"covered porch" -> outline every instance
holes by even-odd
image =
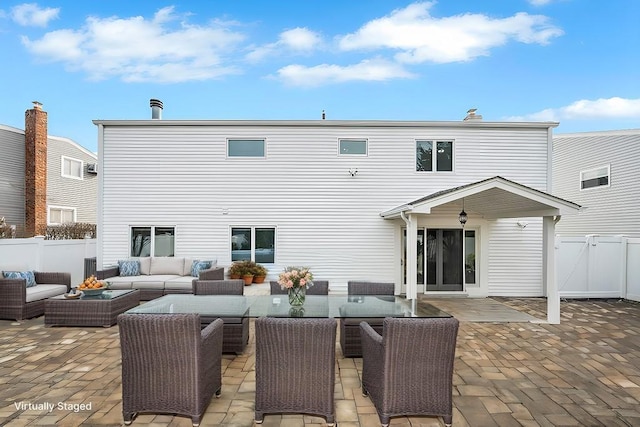
[[[560,323],[560,302],[556,280],[555,251],[555,225],[563,215],[577,213],[582,208],[574,203],[499,176],[434,193],[381,213],[383,219],[396,221],[403,237],[404,262],[400,274],[405,285],[407,299],[417,300],[419,286],[423,288],[425,294],[436,294],[428,290],[428,281],[418,284],[418,269],[425,265],[424,256],[418,254],[419,244],[424,244],[424,229],[434,226],[463,229],[478,231],[477,247],[473,248],[473,272],[479,270],[473,285],[461,282],[460,295],[475,296],[489,296],[496,292],[491,292],[492,279],[487,272],[502,262],[500,257],[492,254],[497,252],[493,247],[498,239],[508,242],[502,247],[503,252],[519,246],[535,245],[531,253],[541,253],[542,277],[542,294],[547,297],[547,322],[553,324]],[[524,230],[528,225],[527,219],[541,219],[541,233],[515,236],[520,240],[515,243],[512,231],[504,226],[504,219],[513,219],[511,226]],[[464,277],[465,262],[462,262],[458,276]],[[464,253],[465,232],[463,232],[460,244]],[[427,265],[425,273],[435,277]],[[517,280],[513,280],[513,286],[518,287]],[[512,278],[517,277],[517,273],[513,271]]]

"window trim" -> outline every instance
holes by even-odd
[[[456,147],[455,139],[451,138],[416,138],[414,141],[414,169],[416,173],[455,173],[455,161],[456,157],[455,152],[455,145]],[[428,142],[432,143],[432,149],[431,170],[417,170],[418,158],[417,144],[421,142]],[[451,162],[451,170],[438,170],[437,153],[437,144],[442,142],[451,143],[451,153],[452,157]]]
[[[232,138],[226,138],[226,149],[225,154],[227,159],[267,159],[267,139],[264,137],[257,138],[255,137],[249,137],[245,138],[239,137]],[[229,148],[230,150],[230,141],[252,141],[256,142],[260,141],[263,145],[263,156],[240,156],[230,155]]]
[[[587,191],[596,189],[601,188],[607,188],[611,186],[611,167],[609,163],[605,165],[596,167],[588,169],[581,170],[579,174],[579,187],[580,191]],[[589,187],[583,187],[583,183],[590,180],[585,180],[583,177],[584,174],[601,170],[602,169],[606,169],[606,175],[601,175],[596,178],[607,177],[607,185],[597,185]]]
[[[67,178],[79,180],[83,180],[84,178],[84,161],[80,159],[75,158],[63,155],[61,155],[61,176]],[[65,172],[65,160],[68,160],[72,162],[79,162],[80,164],[80,176],[76,176],[67,174]]]
[[[177,225],[166,225],[158,224],[160,225],[136,224],[132,224],[128,226],[129,230],[128,235],[128,252],[130,257],[134,257],[136,255],[132,255],[132,249],[133,228],[150,228],[150,243],[149,256],[155,256],[155,228],[173,228],[173,257],[175,257],[176,251],[177,229]]]
[[[339,157],[345,157],[349,158],[356,157],[368,157],[369,154],[368,147],[369,138],[356,138],[350,137],[352,138],[338,138],[337,151]],[[358,142],[364,142],[365,148],[365,154],[360,154],[342,153],[341,144],[343,141]]]
[[[272,229],[274,233],[273,263],[260,262],[260,264],[271,265],[277,264],[277,237],[278,235],[277,226],[273,225],[259,225],[255,226],[245,225],[229,225],[229,232],[228,244],[229,252],[229,258],[233,263],[233,245],[232,241],[233,233],[233,229],[250,229],[251,233],[250,250],[250,260],[255,262],[256,256],[255,250],[256,250],[255,244],[256,236],[256,229]]]
[[[47,208],[47,224],[50,225],[60,225],[64,223],[62,222],[52,222],[51,219],[51,210],[71,211],[72,213],[73,218],[71,222],[72,223],[76,223],[77,221],[77,208],[68,206],[53,205],[49,205]]]

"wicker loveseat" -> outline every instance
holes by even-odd
[[[210,261],[211,267],[202,270],[198,270],[196,276],[194,269],[195,259],[182,257],[141,257],[120,261],[117,265],[97,271],[97,279],[108,281],[110,289],[140,289],[140,299],[146,301],[154,299],[166,294],[177,293],[192,293],[193,285],[193,280],[224,280],[224,267],[218,267],[215,260]],[[129,267],[137,263],[137,269]]]
[[[64,294],[70,290],[71,278],[70,273],[58,272],[36,272],[32,273],[35,277],[35,286],[28,287],[26,279],[15,279],[4,278],[4,274],[0,274],[0,319],[21,320],[44,315],[45,300],[50,297]]]

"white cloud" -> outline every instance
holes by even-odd
[[[640,99],[628,99],[617,97],[612,98],[592,100],[578,100],[569,105],[558,108],[551,108],[523,116],[518,116],[508,117],[507,120],[514,121],[551,121],[574,120],[613,119],[640,118]]]
[[[58,18],[60,8],[41,8],[35,3],[25,3],[13,7],[11,11],[11,16],[14,21],[20,25],[25,26],[31,26],[46,27],[51,20]]]
[[[272,55],[280,53],[284,50],[290,52],[298,54],[303,53],[307,54],[318,48],[322,43],[322,37],[317,33],[306,28],[298,27],[293,29],[284,31],[280,34],[277,42],[272,43],[257,47],[246,56],[249,61],[256,62],[264,59]]]
[[[361,50],[390,49],[398,51],[395,59],[408,63],[420,63],[425,62],[446,63],[472,60],[479,56],[487,56],[492,48],[504,45],[511,40],[529,44],[548,44],[550,40],[563,34],[561,29],[550,24],[547,17],[540,15],[530,15],[526,13],[518,13],[510,17],[498,19],[486,15],[469,13],[442,18],[434,18],[429,12],[435,2],[418,2],[392,12],[387,16],[370,21],[355,32],[338,38],[339,47],[344,51]]]
[[[178,19],[171,6],[160,10],[149,20],[141,16],[126,18],[88,18],[82,28],[77,30],[66,29],[46,33],[41,39],[31,40],[23,36],[23,44],[33,53],[43,60],[63,63],[70,69],[83,71],[95,80],[118,77],[125,81],[136,82],[146,81],[173,82],[209,79],[236,72],[236,68],[224,64],[223,57],[230,52],[245,38],[242,34],[230,31],[227,25],[218,21],[205,26],[191,25],[185,22],[173,25]]]
[[[345,66],[334,65],[330,64],[323,64],[311,67],[299,65],[289,65],[278,70],[278,78],[287,84],[295,86],[303,86],[310,87],[352,81],[383,81],[396,78],[410,78],[414,76],[405,70],[401,65],[380,59],[374,59],[370,60],[364,60],[357,64]]]
[[[552,0],[528,0],[530,4],[531,4],[534,6],[543,6],[548,4],[552,2]]]

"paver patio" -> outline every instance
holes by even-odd
[[[640,426],[640,304],[621,301],[562,301],[562,323],[558,325],[520,322],[506,323],[461,321],[456,356],[454,376],[454,426]],[[10,426],[122,426],[119,338],[117,326],[109,328],[45,327],[42,317],[18,323],[0,320],[0,424]],[[212,400],[203,419],[203,426],[253,426],[253,407],[255,387],[253,329],[250,343],[244,355],[224,355],[222,398]],[[364,427],[380,425],[369,399],[361,396],[360,387],[361,359],[344,359],[338,345],[335,396],[339,427]],[[262,426],[312,426],[325,424],[322,418],[298,415],[268,415]],[[534,299],[494,299],[522,312],[541,319],[545,318],[546,300]],[[139,415],[132,425],[191,426],[190,419],[165,415]],[[392,420],[392,426],[441,426],[440,419],[425,417],[399,417]],[[53,405],[51,412],[43,404]]]

